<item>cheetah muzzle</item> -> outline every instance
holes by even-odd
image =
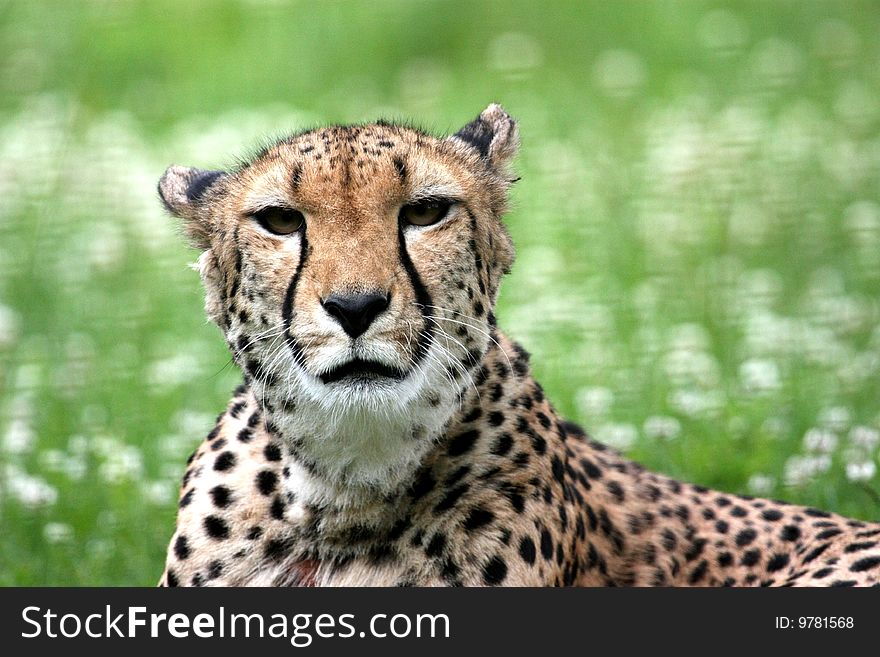
[[[880,526],[781,502],[730,495],[655,475],[587,437],[581,429],[559,417],[530,372],[527,353],[497,330],[493,312],[501,278],[513,265],[513,245],[501,220],[514,177],[508,167],[518,148],[517,124],[497,105],[492,105],[453,136],[439,138],[392,123],[328,127],[284,138],[232,172],[169,167],[158,186],[165,207],[180,219],[192,244],[201,251],[197,267],[206,291],[206,313],[220,328],[245,381],[189,461],[181,491],[177,523],[161,582],[165,585],[744,585],[876,585],[880,580]]]

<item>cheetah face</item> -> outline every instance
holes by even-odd
[[[244,369],[258,395],[290,406],[307,400],[340,411],[348,409],[379,413],[425,401],[451,408],[470,383],[471,374],[491,339],[492,312],[500,278],[513,262],[512,244],[500,220],[510,182],[507,166],[517,147],[516,123],[497,105],[493,105],[452,137],[438,139],[409,128],[383,124],[329,128],[300,134],[273,144],[234,172],[222,172],[170,167],[160,182],[160,193],[167,208],[181,219],[194,244],[203,250],[198,265],[205,287],[207,315],[220,326],[237,363]]]

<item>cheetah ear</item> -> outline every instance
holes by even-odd
[[[465,126],[451,137],[467,144],[474,149],[495,168],[502,169],[506,167],[515,155],[519,146],[519,137],[517,125],[513,118],[498,104],[493,103],[488,106],[476,119]]]
[[[217,181],[225,176],[225,172],[177,166],[169,166],[159,181],[158,186],[159,195],[167,211],[184,220],[184,228],[196,247],[207,248],[210,230],[205,213],[201,211],[210,189]]]

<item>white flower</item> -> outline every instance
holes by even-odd
[[[30,475],[14,466],[6,466],[6,479],[7,489],[11,497],[15,498],[24,506],[32,509],[55,504],[58,497],[58,491],[41,478]]]
[[[785,465],[784,472],[784,481],[787,486],[802,486],[808,483],[819,474],[828,470],[831,464],[831,459],[827,454],[815,456],[794,456],[788,459]]]
[[[872,452],[880,443],[880,431],[869,427],[859,425],[852,428],[849,433],[848,437],[850,444],[867,452]]]
[[[13,419],[3,437],[3,450],[10,454],[23,454],[33,450],[35,443],[35,435],[29,424],[19,419]]]
[[[759,495],[768,495],[773,491],[775,484],[775,479],[769,475],[759,474],[753,474],[747,482],[747,488],[752,494]]]
[[[861,462],[854,462],[846,464],[846,475],[849,480],[854,482],[871,480],[876,475],[876,464],[872,461],[865,461]]]
[[[645,421],[643,427],[645,435],[650,438],[657,439],[669,440],[677,438],[680,434],[681,430],[681,424],[676,418],[669,416],[650,416]]]
[[[849,426],[851,422],[851,413],[849,409],[845,407],[840,406],[838,407],[831,407],[823,410],[819,416],[819,424],[823,427],[839,433],[845,431]]]
[[[0,304],[0,346],[11,345],[19,333],[20,320],[17,314],[9,307]]]
[[[143,456],[138,448],[108,437],[97,437],[94,442],[96,452],[105,459],[99,466],[99,475],[110,484],[116,484],[126,481],[132,481],[140,479],[143,471]]]
[[[764,394],[778,390],[781,386],[779,369],[774,361],[766,359],[751,359],[746,361],[740,366],[739,375],[745,389],[749,392],[760,394]]]
[[[804,449],[810,452],[817,452],[827,454],[833,452],[837,446],[838,442],[837,436],[830,431],[814,428],[807,431],[803,440]]]
[[[43,534],[46,541],[52,544],[70,541],[73,536],[73,530],[71,526],[67,524],[58,522],[50,522],[45,525],[43,529]]]
[[[601,387],[589,387],[580,389],[576,394],[575,402],[582,417],[590,418],[601,417],[605,416],[609,411],[613,403],[614,397],[612,391],[607,388]]]
[[[622,423],[606,423],[598,428],[597,433],[597,437],[599,441],[617,449],[624,451],[633,446],[637,440],[638,434],[636,427],[630,424]]]
[[[146,501],[154,505],[159,506],[167,505],[172,502],[175,493],[173,485],[166,481],[162,480],[144,482],[141,487],[142,493]]]

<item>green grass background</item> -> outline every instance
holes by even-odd
[[[222,167],[267,137],[321,123],[403,117],[436,132],[453,131],[497,100],[520,121],[523,142],[509,223],[520,257],[502,290],[499,324],[532,352],[537,375],[560,410],[652,468],[708,486],[778,497],[880,520],[876,469],[880,418],[880,185],[880,6],[875,2],[602,2],[463,1],[31,2],[0,0],[0,585],[151,585],[157,580],[174,520],[176,488],[184,460],[208,429],[238,378],[216,330],[204,321],[198,277],[185,266],[193,259],[155,198],[155,183],[168,163]]]

